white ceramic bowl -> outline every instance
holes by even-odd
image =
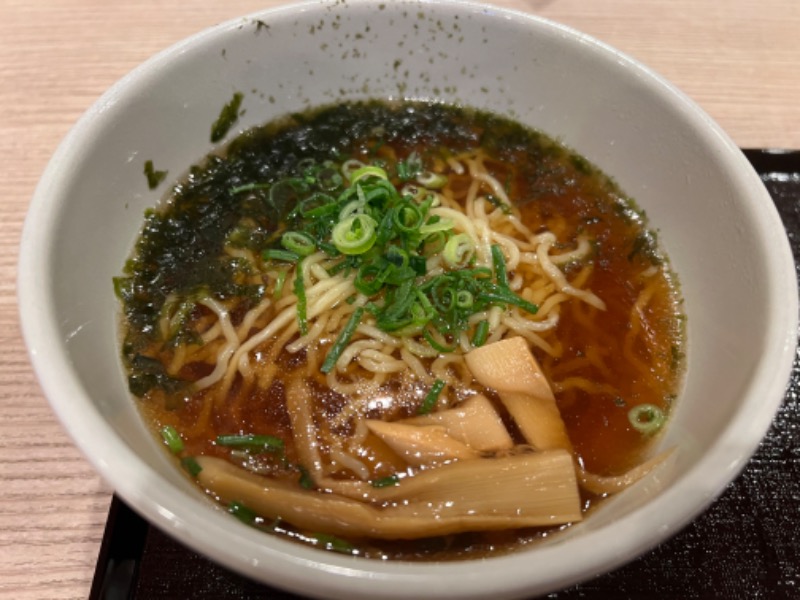
[[[335,0],[274,10],[226,23],[180,43],[145,63],[109,90],[77,123],[53,156],[32,201],[23,237],[19,273],[19,296],[25,335],[36,372],[54,409],[77,444],[119,494],[146,518],[194,549],[252,578],[315,597],[368,598],[514,598],[549,592],[616,567],[673,534],[706,507],[741,470],[768,427],[782,397],[795,344],[797,301],[793,264],[783,227],[761,182],[734,144],[694,103],[650,70],[607,46],[570,29],[527,15],[453,1],[375,3]],[[325,553],[259,534],[217,509],[177,471],[143,425],[127,389],[118,358],[118,305],[110,285],[130,251],[146,208],[156,204],[163,189],[149,192],[141,168],[147,158],[176,177],[210,150],[209,126],[235,90],[245,92],[240,130],[309,106],[362,97],[438,98],[506,114],[557,137],[604,169],[646,210],[680,277],[688,316],[688,370],[685,387],[662,445],[680,448],[671,467],[611,500],[582,524],[534,549],[491,560],[442,564],[385,563]]]

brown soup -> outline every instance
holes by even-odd
[[[638,464],[669,413],[679,385],[683,360],[683,319],[678,285],[645,217],[605,174],[550,138],[495,115],[437,104],[372,102],[338,105],[298,115],[243,133],[223,150],[191,168],[157,209],[148,211],[142,233],[115,287],[124,307],[122,352],[131,389],[153,431],[160,434],[187,471],[242,520],[265,531],[335,551],[389,559],[448,560],[507,552],[570,525],[564,518],[553,526],[467,525],[435,535],[353,534],[298,519],[279,509],[258,510],[203,479],[197,472],[206,457],[219,457],[236,466],[253,485],[272,486],[291,503],[335,500],[357,511],[359,501],[380,517],[415,501],[392,493],[416,477],[476,457],[479,462],[540,452],[509,412],[503,394],[474,380],[463,357],[474,348],[517,336],[525,340],[551,387],[577,464],[600,477],[621,474]],[[420,420],[463,405],[479,395],[486,399],[511,440],[509,448],[476,448],[445,438],[465,454],[403,453],[373,422],[386,421],[420,428]],[[580,490],[580,510],[587,512],[599,496]]]

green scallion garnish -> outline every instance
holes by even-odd
[[[287,275],[287,271],[278,271],[275,280],[275,286],[273,292],[273,296],[279,299],[282,293],[285,282]]]
[[[376,231],[378,223],[368,215],[359,213],[348,217],[336,224],[332,231],[332,241],[339,252],[346,255],[353,255],[364,254],[373,246],[377,238]]]
[[[253,452],[281,452],[284,448],[284,443],[282,439],[275,436],[262,434],[228,434],[217,436],[216,443],[221,446],[246,450]]]
[[[254,525],[258,519],[258,515],[251,509],[246,506],[242,503],[237,501],[233,501],[228,506],[228,512],[247,525]]]
[[[262,257],[265,261],[274,260],[295,263],[300,259],[300,255],[292,251],[276,249],[267,249],[262,252]]]
[[[401,182],[407,182],[415,178],[422,168],[422,163],[420,157],[416,152],[412,152],[404,161],[399,161],[396,166],[397,175]]]
[[[437,403],[439,396],[446,384],[443,380],[437,379],[434,383],[418,409],[418,414],[423,415],[428,414],[433,411]]]
[[[298,482],[301,487],[305,489],[312,489],[315,487],[315,483],[308,470],[302,466],[299,466],[298,469],[300,473],[300,477]]]
[[[666,417],[663,411],[658,407],[652,404],[642,404],[632,407],[627,415],[630,423],[635,430],[646,435],[653,434],[660,430],[666,421]]]
[[[371,482],[372,487],[378,488],[391,487],[399,484],[399,478],[395,475],[389,476],[373,480]]]
[[[491,204],[501,209],[502,213],[507,215],[511,213],[510,207],[504,202],[492,194],[487,194],[486,198]]]
[[[472,346],[476,348],[484,345],[488,336],[489,324],[487,320],[482,320],[477,324],[476,328],[475,333],[472,340]]]
[[[202,470],[202,468],[199,464],[194,457],[185,457],[181,459],[181,465],[192,477],[196,477]]]
[[[500,247],[496,244],[491,246],[491,250],[494,270],[497,281],[499,286],[506,288],[508,287],[508,281],[506,267],[505,258]]]
[[[448,178],[444,175],[428,171],[423,173],[418,174],[416,178],[417,182],[429,189],[435,190],[443,187],[447,184]]]
[[[504,304],[516,306],[532,314],[538,313],[538,306],[527,301],[513,293],[509,288],[500,288],[481,293],[481,298],[486,301],[493,304]]]
[[[437,216],[431,216],[419,229],[421,234],[428,235],[439,232],[446,232],[452,230],[455,224],[451,219],[444,219]]]
[[[419,207],[410,202],[405,202],[394,209],[393,218],[395,228],[402,234],[409,234],[414,233],[419,230],[423,222],[424,217]]]
[[[281,238],[281,245],[289,251],[296,255],[304,257],[309,255],[316,251],[316,244],[314,240],[309,234],[295,231],[290,231],[283,234]]]
[[[442,257],[445,263],[452,269],[462,268],[468,264],[475,252],[475,244],[469,236],[465,234],[457,234],[449,239],[446,243],[443,250]]]
[[[406,183],[401,192],[392,182],[383,166],[352,160],[341,165],[339,171],[346,177],[332,194],[337,166],[330,162],[304,161],[292,176],[269,184],[252,184],[252,188],[241,187],[234,190],[255,189],[269,185],[269,201],[288,210],[286,222],[289,229],[279,236],[281,248],[276,248],[273,240],[261,256],[279,271],[272,291],[276,299],[282,295],[287,271],[279,265],[287,262],[294,270],[293,290],[297,300],[297,319],[301,335],[308,332],[306,282],[302,276],[302,259],[318,250],[328,255],[323,267],[330,276],[352,277],[355,290],[371,300],[365,307],[379,329],[397,336],[422,336],[432,348],[443,353],[457,350],[459,337],[466,332],[474,346],[483,344],[490,334],[487,321],[474,325],[472,316],[495,306],[514,307],[533,314],[539,309],[509,288],[507,268],[501,247],[495,244],[491,249],[492,266],[474,267],[476,243],[469,234],[457,232],[455,221],[430,212],[439,204],[438,196],[421,185],[438,186],[444,176],[423,172],[420,158],[413,155],[395,165],[398,179],[417,178],[423,184]],[[329,373],[353,332],[342,331],[327,356],[323,370]],[[434,275],[427,272],[429,260],[440,253],[444,270]],[[320,174],[326,168],[330,186],[319,185]],[[363,311],[357,311],[357,318],[361,320]]]
[[[178,454],[183,451],[184,445],[180,434],[171,426],[164,426],[160,431],[162,437],[170,451],[174,454]]]
[[[457,348],[457,344],[453,344],[449,346],[447,346],[436,339],[430,331],[427,329],[423,331],[423,336],[426,340],[430,346],[438,352],[443,353],[451,353]]]
[[[305,291],[305,285],[302,267],[302,261],[297,263],[296,274],[294,282],[294,292],[297,298],[296,309],[299,327],[301,335],[306,335],[308,331],[307,318],[307,301]]]
[[[346,347],[359,324],[362,318],[364,311],[364,307],[358,307],[352,314],[328,353],[320,371],[326,374],[331,371],[342,352]]]
[[[357,552],[356,548],[348,542],[331,534],[314,534],[317,544],[323,547],[327,550],[345,554],[356,554]]]
[[[271,184],[261,183],[252,183],[243,185],[229,189],[231,190],[229,192],[232,196],[241,192],[265,189],[269,189],[271,186]]]
[[[373,177],[386,180],[388,176],[385,170],[376,166],[368,165],[357,169],[350,174],[350,183],[352,185],[362,179]]]

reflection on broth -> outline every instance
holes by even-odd
[[[250,130],[190,170],[158,208],[147,212],[142,236],[115,287],[124,307],[122,352],[131,387],[149,424],[195,480],[233,514],[254,527],[326,549],[370,557],[413,560],[454,559],[506,552],[578,521],[603,496],[623,489],[655,465],[660,457],[643,463],[648,445],[664,423],[679,384],[683,360],[681,303],[674,277],[643,216],[604,173],[550,139],[497,116],[438,104],[370,102],[332,106]]]

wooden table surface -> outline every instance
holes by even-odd
[[[75,448],[51,412],[29,366],[18,322],[15,283],[19,240],[24,217],[35,186],[52,152],[74,122],[111,84],[154,53],[205,27],[283,2],[263,0],[129,0],[115,3],[98,0],[0,0],[0,299],[0,597],[17,599],[84,598],[88,595],[112,490],[99,478]],[[796,0],[568,0],[511,0],[494,3],[527,11],[565,23],[609,43],[660,72],[701,105],[743,147],[800,148],[800,3]]]

